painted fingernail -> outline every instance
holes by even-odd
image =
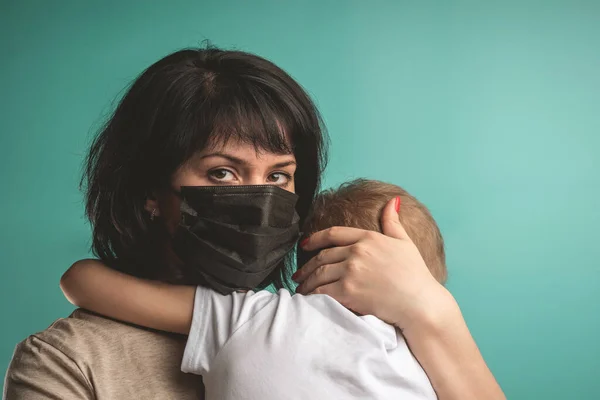
[[[400,207],[401,203],[401,199],[400,196],[397,196],[395,202],[395,208],[396,212],[399,212]]]
[[[308,237],[304,239],[300,242],[300,245],[301,247],[305,247],[308,243],[309,242],[309,238]]]
[[[292,276],[292,280],[297,281],[297,280],[299,276],[299,271],[296,271]]]

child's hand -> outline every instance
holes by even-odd
[[[442,314],[445,308],[456,307],[455,301],[446,289],[434,279],[419,252],[398,220],[395,198],[386,205],[382,217],[383,234],[371,231],[345,227],[335,227],[318,232],[310,236],[302,245],[305,250],[312,251],[325,248],[295,273],[294,280],[301,283],[296,292],[304,294],[317,293],[328,294],[345,306],[362,315],[374,315],[404,330],[416,323],[428,322]]]

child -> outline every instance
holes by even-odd
[[[157,329],[189,334],[182,365],[182,371],[203,375],[207,399],[344,399],[348,398],[393,399],[437,399],[425,373],[408,348],[401,334],[392,326],[372,316],[358,316],[327,295],[293,296],[283,289],[277,294],[264,291],[222,295],[210,289],[171,285],[142,280],[119,273],[94,260],[72,266],[61,282],[65,294],[74,304],[111,317]],[[376,181],[358,180],[343,185],[337,190],[330,190],[318,195],[303,230],[308,234],[337,224],[379,231],[379,219],[382,208],[392,198],[400,196],[402,205],[399,217],[407,232],[418,248],[435,278],[442,282],[446,279],[443,244],[437,225],[425,207],[400,187]],[[309,255],[299,252],[300,259]]]

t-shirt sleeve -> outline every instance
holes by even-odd
[[[91,386],[75,362],[58,349],[35,336],[31,336],[17,346],[5,377],[3,399],[12,400],[78,400],[95,399]]]
[[[235,332],[272,301],[277,295],[266,291],[239,293],[224,295],[203,287],[198,287],[195,294],[193,318],[188,339],[185,350],[181,368],[183,372],[203,375],[209,371],[211,363],[221,349]]]

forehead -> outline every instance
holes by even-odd
[[[246,115],[244,119],[238,115],[237,118],[228,119],[221,117],[214,124],[211,132],[199,148],[203,152],[225,151],[230,152],[236,151],[260,154],[285,155],[293,154],[294,142],[294,127],[282,122],[275,116],[263,116],[259,118],[255,115]]]
[[[198,154],[200,157],[215,153],[226,155],[245,160],[272,160],[276,159],[295,160],[294,154],[290,151],[274,151],[267,149],[255,144],[244,141],[229,139],[231,140],[223,141],[211,142],[203,149]]]

